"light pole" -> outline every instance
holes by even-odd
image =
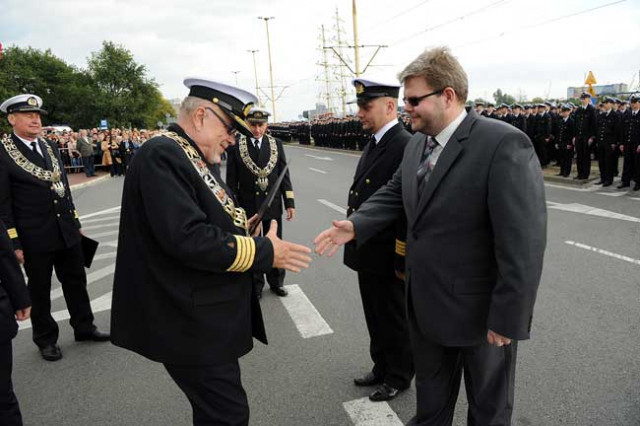
[[[238,76],[237,76],[240,71],[230,71],[234,74],[235,78],[235,85],[238,86]]]
[[[260,98],[259,90],[257,73],[256,58],[255,54],[260,51],[258,50],[247,50],[247,52],[252,53],[254,70],[256,96],[258,97],[258,101],[261,107],[262,106],[263,106],[261,101]]]
[[[268,24],[269,20],[275,19],[275,17],[258,17],[258,19],[265,21],[267,36],[268,47],[269,65],[270,76],[271,96],[272,108],[273,122],[277,122],[276,115],[274,88],[273,78],[272,63],[271,50],[270,43],[269,26]]]

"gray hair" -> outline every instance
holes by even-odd
[[[432,49],[426,50],[408,65],[398,76],[399,80],[403,83],[410,77],[424,77],[428,85],[435,90],[440,90],[450,86],[454,90],[461,105],[466,102],[468,94],[468,78],[466,73],[456,58],[452,55],[447,47],[438,47]]]
[[[187,96],[182,102],[178,114],[178,118],[185,118],[191,114],[194,110],[201,106],[204,106],[207,102],[207,100],[192,96]]]

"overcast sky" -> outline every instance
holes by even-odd
[[[275,86],[287,86],[276,103],[277,120],[296,119],[303,110],[312,108],[320,99],[322,68],[316,64],[322,61],[320,26],[324,24],[328,39],[334,35],[336,7],[342,20],[344,43],[353,45],[351,0],[318,1],[286,0],[259,1],[251,0],[109,0],[2,0],[0,11],[0,41],[4,45],[48,49],[67,62],[85,69],[89,53],[99,50],[104,39],[126,46],[140,64],[145,64],[166,98],[183,98],[187,91],[182,82],[185,76],[196,75],[234,84],[237,70],[238,86],[256,92],[251,49],[259,49],[256,57],[259,85],[269,92],[269,71],[265,24],[258,16],[275,16],[269,23]],[[359,44],[389,46],[381,50],[364,76],[392,78],[424,49],[431,46],[448,45],[469,74],[470,98],[483,97],[489,100],[497,87],[517,97],[565,97],[567,86],[582,86],[586,72],[593,70],[599,84],[622,83],[637,85],[640,64],[640,0],[410,0],[404,1],[358,0]],[[368,62],[375,49],[361,49],[361,69]],[[577,14],[601,6],[606,6],[587,13]],[[276,96],[283,89],[275,88]]]

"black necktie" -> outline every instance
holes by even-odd
[[[258,139],[254,139],[254,146],[256,150],[259,150],[259,141]]]
[[[420,165],[417,171],[418,189],[420,194],[423,192],[424,186],[432,170],[431,165],[429,161],[430,157],[434,150],[438,145],[437,140],[433,137],[429,137],[427,140],[426,147],[424,151]]]
[[[39,156],[41,156],[37,148],[37,141],[34,141],[30,143],[32,148],[32,151]]]

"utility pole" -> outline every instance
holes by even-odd
[[[357,26],[357,15],[356,0],[352,0],[352,14],[353,26],[354,46],[355,68],[355,75],[357,79],[361,74],[360,70],[359,47]]]
[[[269,66],[270,76],[270,83],[272,108],[273,122],[277,122],[276,115],[275,99],[274,90],[273,76],[272,65],[272,61],[270,41],[269,26],[269,20],[275,19],[275,17],[258,17],[258,19],[265,21],[267,37],[268,47]]]
[[[260,51],[258,50],[247,50],[247,52],[252,53],[254,70],[255,81],[256,95],[258,99],[259,106],[263,106],[261,99],[260,101],[259,89],[257,73],[256,58],[255,54]]]
[[[324,69],[324,77],[325,75],[324,81],[326,90],[326,94],[327,110],[332,113],[331,98],[330,84],[329,73],[329,65],[327,57],[325,32],[324,25],[321,25],[321,31],[322,49],[323,61],[321,64]]]
[[[341,65],[337,65],[338,76],[340,88],[340,92],[342,107],[342,115],[346,117],[346,92],[344,79],[345,75],[343,74]],[[336,21],[335,28],[336,34],[337,50],[340,55],[342,55],[342,32],[341,21],[339,15],[338,8],[336,7],[335,17]]]
[[[235,85],[238,86],[238,76],[237,76],[240,71],[239,70],[237,71],[230,71],[234,74],[235,78]]]

